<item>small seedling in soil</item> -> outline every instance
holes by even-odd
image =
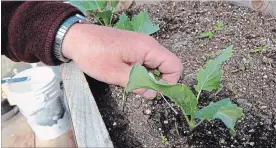
[[[200,34],[199,38],[207,38],[212,39],[215,35],[215,31],[222,31],[220,30],[223,30],[224,26],[224,25],[223,21],[217,21],[216,24],[217,25],[213,28],[216,30],[214,31],[210,31],[203,33]]]
[[[158,31],[159,30],[159,26],[157,25],[153,25],[150,19],[148,12],[142,10],[139,14],[135,15],[130,19],[124,12],[119,16],[119,20],[115,24],[114,16],[116,12],[116,7],[118,3],[119,2],[115,0],[101,1],[95,0],[93,1],[69,1],[70,4],[76,7],[85,14],[89,15],[94,19],[95,19],[98,24],[106,26],[112,27],[123,30],[127,30],[142,33],[149,35]]]
[[[249,52],[251,53],[263,53],[268,46],[269,45],[264,45],[260,47],[257,47],[254,49]]]
[[[214,37],[214,33],[211,31],[205,33],[201,33],[199,38],[207,38],[212,39]]]
[[[220,31],[223,30],[224,26],[224,25],[223,21],[217,21],[216,24],[215,29],[216,31]]]
[[[126,88],[126,91],[130,92],[136,89],[143,88],[155,90],[168,97],[177,104],[182,111],[187,122],[191,129],[192,130],[205,120],[220,119],[230,130],[231,134],[235,135],[234,125],[237,120],[243,116],[242,108],[238,107],[236,104],[232,104],[229,98],[223,99],[217,102],[212,102],[207,106],[203,108],[199,109],[198,106],[198,101],[200,98],[200,94],[204,91],[211,91],[219,89],[221,83],[221,79],[223,72],[221,68],[222,63],[227,60],[232,56],[232,45],[222,51],[220,55],[216,58],[207,62],[197,73],[197,83],[194,87],[197,94],[196,96],[189,87],[184,84],[170,84],[166,82],[161,82],[157,80],[153,77],[148,74],[148,70],[144,67],[140,65],[136,65],[132,67],[130,74],[129,81]],[[199,122],[196,121],[199,120]]]
[[[160,136],[161,142],[165,145],[169,144],[167,138],[164,136]]]

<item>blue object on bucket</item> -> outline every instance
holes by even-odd
[[[10,83],[22,82],[30,79],[28,78],[30,77],[22,77],[18,78],[14,78],[10,79],[1,80],[1,84]]]

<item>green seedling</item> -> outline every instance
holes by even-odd
[[[157,25],[153,25],[150,19],[148,12],[142,10],[139,14],[135,15],[130,19],[124,12],[119,16],[119,20],[115,25],[114,23],[115,21],[113,16],[114,16],[116,8],[118,1],[114,0],[104,1],[98,1],[94,0],[92,1],[69,1],[70,4],[76,7],[85,14],[89,14],[95,19],[97,23],[106,26],[113,27],[119,29],[132,31],[147,34],[149,35],[158,31],[159,30],[159,26]]]
[[[249,52],[251,53],[263,53],[268,46],[269,45],[264,45],[260,47],[257,47],[254,49]]]
[[[209,32],[201,33],[199,37],[200,38],[207,38],[212,39],[215,35],[214,31],[207,31]],[[217,25],[213,28],[217,31],[219,31],[223,30],[224,26],[224,25],[223,21],[217,21],[216,24]]]
[[[122,14],[119,18],[119,20],[115,25],[114,27],[119,29],[132,31],[141,33],[148,34],[148,35],[156,32],[159,30],[159,26],[157,25],[153,25],[151,21],[147,12],[145,11],[141,11],[138,15],[134,15],[130,21],[129,17],[123,12]]]
[[[161,82],[157,80],[153,77],[149,75],[148,70],[144,67],[140,65],[136,65],[132,67],[126,89],[126,91],[130,92],[136,89],[143,88],[155,90],[168,97],[179,106],[182,111],[187,122],[191,129],[193,129],[205,120],[219,119],[230,129],[230,133],[235,134],[234,126],[237,119],[243,116],[242,108],[238,107],[236,104],[232,104],[229,98],[223,99],[217,102],[212,102],[207,106],[203,108],[199,109],[197,105],[200,98],[200,94],[204,91],[211,91],[219,89],[221,83],[221,79],[223,72],[221,68],[222,63],[229,59],[232,55],[232,45],[222,51],[220,55],[214,59],[209,61],[198,71],[197,76],[197,83],[194,87],[196,91],[196,96],[193,92],[189,87],[184,84],[170,84],[166,82]],[[196,121],[199,120],[199,122]]]
[[[164,136],[160,136],[161,142],[165,145],[169,144],[167,138]]]
[[[205,33],[201,33],[199,38],[207,38],[212,39],[214,37],[214,33],[211,31]]]
[[[261,114],[256,114],[257,117],[262,118],[267,118],[265,115]]]
[[[114,16],[115,9],[118,3],[118,1],[99,1],[93,0],[91,1],[69,1],[69,5],[70,4],[76,7],[85,14],[90,14],[97,22],[98,23],[105,26],[112,26],[113,14]]]
[[[221,92],[223,87],[221,85],[215,92],[208,96],[210,97],[207,98],[212,98],[216,96],[217,94]]]
[[[223,30],[224,26],[224,25],[223,21],[217,21],[216,24],[215,29],[216,31],[220,31]]]
[[[151,72],[149,73],[153,74],[153,77],[157,80],[159,81],[161,78],[161,74],[159,70],[157,69],[153,69],[149,71]]]

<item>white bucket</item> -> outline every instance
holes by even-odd
[[[60,88],[60,79],[58,78],[50,67],[35,67],[21,72],[15,75],[14,78],[25,77],[30,77],[29,81],[14,83],[9,84],[8,92],[10,97],[12,97],[15,103],[19,108],[23,115],[27,118],[30,125],[38,138],[44,140],[48,140],[53,139],[61,135],[66,132],[70,125],[70,119],[69,115],[64,106],[62,102],[64,97],[62,92]]]

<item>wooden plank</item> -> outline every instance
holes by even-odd
[[[28,123],[24,116],[20,113],[18,113],[18,114],[9,120],[2,123],[1,130],[2,128],[1,135],[2,147],[26,147],[31,148],[35,147],[35,137],[34,133]]]
[[[74,133],[76,138],[76,142],[78,147],[113,147],[113,145],[108,132],[98,109],[97,105],[91,92],[89,86],[83,73],[75,64],[74,62],[70,62],[62,65],[61,67],[61,71],[63,79],[64,87],[66,94],[72,121]]]
[[[64,134],[54,139],[50,140],[41,140],[36,137],[35,140],[35,147],[39,147],[37,148],[44,147],[53,148],[57,147],[72,148],[76,147],[75,144],[75,143],[72,127],[70,127]]]

